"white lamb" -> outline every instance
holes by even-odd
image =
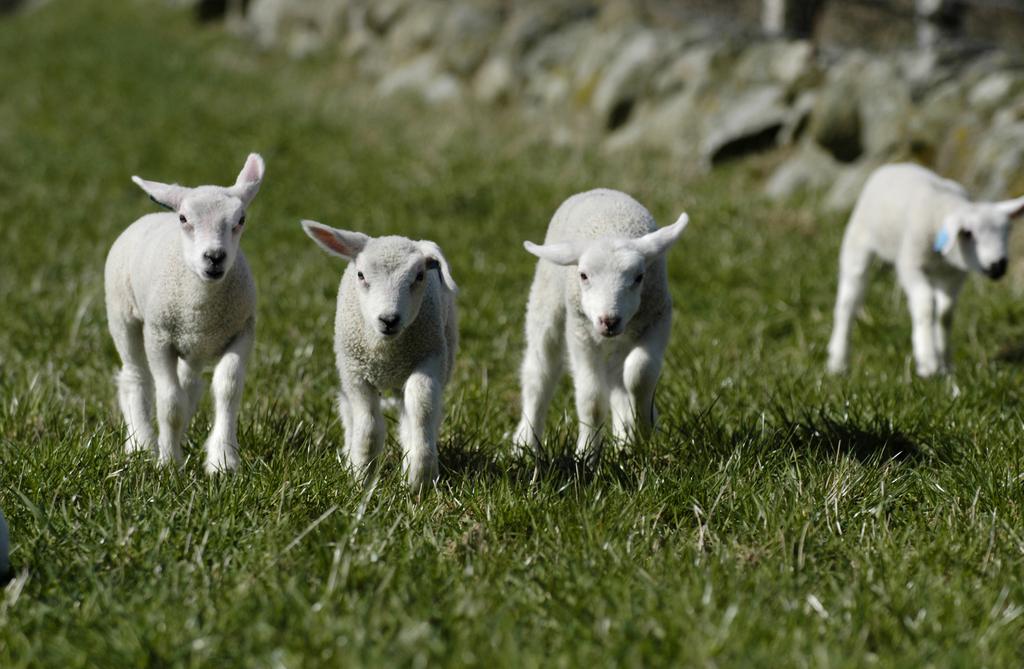
[[[345,434],[345,450],[351,470],[361,477],[369,475],[384,443],[386,428],[381,411],[381,392],[402,388],[400,439],[403,450],[403,470],[412,489],[419,492],[431,485],[438,475],[437,437],[443,414],[442,393],[451,375],[458,343],[455,297],[457,289],[448,264],[438,245],[430,241],[416,241],[397,236],[371,238],[362,233],[339,230],[311,221],[302,221],[303,230],[325,251],[349,261],[339,285],[335,326],[335,351],[341,386],[338,403]]]
[[[955,300],[969,271],[978,271],[995,280],[1003,276],[1007,268],[1007,248],[1012,219],[1024,212],[1024,197],[995,203],[971,201],[961,185],[914,164],[896,164],[881,167],[870,176],[859,198],[845,232],[840,252],[838,293],[835,307],[834,326],[828,348],[828,371],[839,374],[847,369],[849,332],[865,288],[868,267],[873,256],[895,266],[897,277],[907,297],[912,320],[912,343],[917,372],[922,378],[948,371],[950,363],[948,340]]]
[[[566,348],[574,384],[579,427],[577,455],[596,459],[602,447],[601,426],[610,404],[613,436],[622,440],[637,431],[641,437],[650,434],[656,422],[654,394],[670,332],[672,305],[668,286],[665,253],[685,229],[689,218],[684,212],[673,225],[659,229],[650,213],[630,196],[614,190],[600,189],[574,195],[565,201],[553,215],[543,247],[525,241],[525,249],[539,258],[526,313],[527,346],[521,370],[522,417],[512,439],[516,451],[540,450],[547,410],[562,373]]]
[[[127,427],[126,451],[155,450],[160,463],[182,463],[180,442],[204,390],[200,374],[206,365],[216,362],[212,384],[215,414],[213,427],[205,445],[207,473],[233,470],[238,467],[237,421],[246,367],[254,340],[256,292],[250,270],[239,247],[248,208],[259,189],[265,170],[261,156],[250,154],[233,187],[203,186],[192,188],[132,178],[155,202],[174,212],[150,214],[139,219],[121,234],[108,253],[105,270],[106,304],[110,331],[123,363],[117,382],[119,401]],[[155,435],[151,424],[154,384],[158,431]]]

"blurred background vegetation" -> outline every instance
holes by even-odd
[[[298,59],[313,58],[345,67],[381,100],[412,96],[441,109],[470,105],[493,111],[511,109],[554,143],[599,146],[610,156],[627,149],[668,152],[687,170],[704,171],[718,164],[774,149],[788,156],[761,184],[766,194],[780,200],[806,193],[822,199],[829,210],[847,212],[870,171],[884,162],[913,159],[965,184],[981,198],[1001,198],[1024,192],[1024,54],[1019,47],[1024,30],[1024,4],[1018,0],[635,0],[218,0],[141,0],[144,6],[174,5],[205,22],[222,22],[227,31],[263,50]],[[43,2],[22,2],[26,12]]]

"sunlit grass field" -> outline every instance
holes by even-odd
[[[678,158],[553,147],[509,113],[424,109],[409,101],[379,101],[332,58],[293,63],[155,2],[75,0],[0,21],[0,504],[11,525],[15,578],[0,595],[0,667],[468,665],[529,666],[1020,666],[1024,661],[1024,456],[1021,404],[1024,351],[1024,262],[998,285],[973,278],[960,301],[954,337],[959,399],[948,382],[912,378],[908,318],[890,272],[878,272],[854,336],[853,374],[842,380],[822,375],[843,218],[821,212],[813,201],[774,206],[759,196],[757,176],[771,167],[772,156],[703,177]],[[104,323],[102,268],[107,248],[126,225],[154,208],[129,175],[191,184],[232,182],[249,150],[262,151],[269,171],[242,240],[259,288],[258,334],[240,422],[243,469],[233,477],[203,476],[200,448],[211,418],[207,402],[189,432],[186,467],[174,472],[124,454],[112,379],[118,361]],[[595,471],[584,471],[569,456],[574,430],[568,381],[557,399],[545,461],[513,459],[502,436],[516,420],[524,306],[533,266],[521,240],[540,240],[554,208],[573,192],[597,186],[625,189],[644,202],[663,225],[687,209],[693,222],[669,258],[676,321],[658,396],[662,432],[650,442],[610,451]],[[334,296],[343,264],[317,250],[297,226],[303,216],[373,234],[399,233],[440,242],[459,281],[462,347],[443,426],[438,490],[417,501],[403,487],[393,428],[380,484],[368,495],[340,464],[332,343]]]

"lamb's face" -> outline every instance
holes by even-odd
[[[200,187],[191,190],[178,207],[178,216],[184,260],[189,269],[205,282],[216,282],[221,280],[232,267],[238,254],[239,244],[245,224],[245,213],[242,201],[224,189],[216,187]]]
[[[582,310],[593,330],[602,337],[614,337],[620,335],[639,309],[647,261],[644,256],[628,242],[623,240],[600,240],[587,246],[579,259],[574,280],[579,283]]]
[[[524,242],[527,251],[546,261],[563,266],[574,266],[575,275],[570,280],[579,282],[582,310],[594,332],[603,337],[614,337],[621,334],[640,308],[646,268],[663,255],[678,238],[688,223],[688,217],[684,212],[674,224],[658,229],[638,238],[602,238],[594,240],[573,240],[540,245]]]
[[[935,242],[935,250],[940,252],[948,263],[963,271],[978,271],[995,280],[1001,278],[1006,272],[1008,261],[1008,241],[1014,219],[1024,214],[1024,197],[997,202],[968,204],[946,216]]]
[[[428,271],[437,270],[445,287],[454,293],[457,289],[447,262],[437,244],[427,240],[415,241],[396,236],[371,238],[363,233],[337,229],[309,220],[301,222],[304,231],[324,250],[351,262],[343,280],[343,290],[355,290],[366,330],[385,339],[396,337],[411,323],[417,319],[424,297]]]
[[[239,243],[245,221],[245,212],[259,190],[265,170],[264,160],[257,154],[251,153],[234,183],[231,187],[203,186],[192,188],[146,180],[135,176],[131,179],[146,192],[153,201],[174,212],[177,217],[180,228],[183,256],[186,266],[204,282],[219,282],[232,267],[238,254]]]
[[[1012,222],[1011,217],[999,209],[999,204],[984,204],[971,207],[955,215],[958,219],[955,226],[960,253],[961,269],[979,271],[994,280],[1001,278],[1006,272],[1008,261],[1008,241]]]
[[[357,286],[358,301],[366,329],[384,338],[397,337],[408,325],[416,320],[424,297],[428,267],[428,259],[412,241],[402,238],[387,237],[371,240],[353,262],[350,272],[354,272]]]

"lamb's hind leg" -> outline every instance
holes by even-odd
[[[152,423],[153,413],[153,380],[149,370],[144,343],[142,322],[136,321],[119,321],[111,319],[111,330],[114,342],[123,364],[117,375],[118,400],[126,425],[127,435],[124,447],[127,453],[142,451],[155,452],[157,439]]]
[[[953,310],[958,295],[963,283],[962,279],[937,284],[934,295],[935,303],[935,325],[933,337],[940,368],[939,372],[945,373],[952,370],[952,359],[949,342],[953,319]]]
[[[254,336],[254,326],[251,320],[244,330],[236,337],[215,367],[212,385],[215,415],[213,427],[205,445],[206,455],[205,469],[208,474],[236,470],[240,464],[237,434],[237,422],[243,390],[247,363],[253,346]]]
[[[828,348],[827,372],[834,374],[845,372],[847,367],[850,331],[854,318],[862,300],[872,253],[853,235],[848,231],[844,238],[840,254],[838,291],[834,311],[834,325]]]
[[[179,359],[177,369],[179,384],[184,391],[187,399],[186,412],[184,422],[186,426],[190,424],[191,420],[195,413],[204,391],[204,384],[201,373],[201,369],[192,366],[185,359]]]
[[[528,449],[540,454],[547,413],[554,393],[564,370],[565,310],[560,292],[550,290],[556,278],[551,270],[542,263],[538,268],[528,304],[526,320],[526,332],[527,344],[520,372],[522,412],[520,420],[512,438],[513,454],[518,456]]]

